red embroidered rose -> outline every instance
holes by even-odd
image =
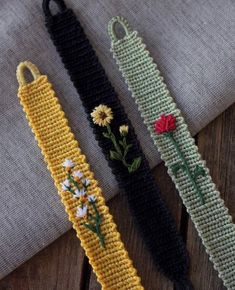
[[[155,130],[157,134],[161,134],[173,131],[176,129],[176,117],[172,114],[168,115],[162,114],[159,119],[155,121]]]

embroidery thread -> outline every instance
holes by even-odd
[[[176,117],[172,114],[167,115],[163,114],[162,114],[159,119],[155,121],[155,130],[158,135],[162,135],[169,139],[174,147],[176,151],[181,162],[174,163],[171,167],[173,174],[177,177],[179,170],[181,170],[185,172],[192,183],[192,184],[202,203],[202,204],[206,204],[205,203],[204,197],[197,183],[197,178],[200,176],[205,176],[205,171],[202,166],[196,165],[193,174],[190,169],[187,161],[179,146],[174,137],[174,132],[176,129]]]
[[[95,107],[91,115],[93,122],[93,123],[106,128],[108,132],[103,132],[103,136],[108,139],[113,143],[114,149],[109,151],[110,157],[110,159],[115,160],[121,161],[123,165],[127,168],[129,173],[135,172],[139,167],[141,163],[141,157],[138,157],[133,160],[131,164],[127,162],[126,158],[129,151],[133,145],[131,144],[127,144],[126,135],[127,137],[129,129],[128,125],[122,125],[119,127],[119,131],[121,139],[117,140],[116,136],[113,133],[110,126],[111,122],[113,119],[113,114],[112,109],[107,106],[102,104],[96,107]]]
[[[73,194],[73,198],[79,199],[80,204],[77,208],[76,217],[82,220],[82,225],[97,235],[100,241],[101,246],[105,249],[105,238],[101,231],[102,216],[99,212],[96,205],[97,200],[95,195],[88,195],[88,188],[90,185],[90,180],[86,179],[81,171],[71,171],[75,166],[72,160],[66,159],[63,164],[63,168],[64,167],[67,173],[67,178],[62,184],[62,191],[68,191]]]

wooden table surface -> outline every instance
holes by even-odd
[[[43,250],[6,277],[0,281],[0,290],[97,290],[101,289],[82,250],[73,230],[70,230],[52,244]],[[205,128],[196,136],[196,141],[203,158],[207,161],[207,164],[210,169],[213,180],[217,185],[233,218],[235,218],[235,129],[235,104]],[[196,290],[224,290],[222,283],[208,258],[204,248],[186,211],[169,177],[163,164],[160,164],[153,172],[164,198],[173,214],[186,243],[191,260],[190,273],[190,278]],[[161,275],[153,264],[151,259],[140,237],[137,232],[132,219],[128,210],[126,200],[119,195],[109,202],[110,210],[114,217],[130,255],[134,262],[139,274],[142,278],[142,282],[146,290],[173,290],[174,288],[171,282]]]

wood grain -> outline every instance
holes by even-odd
[[[0,290],[101,290],[100,286],[97,282],[95,277],[82,250],[73,230],[71,230],[49,246],[36,255],[9,275],[0,281]],[[203,158],[207,160],[207,164],[210,169],[213,180],[217,185],[232,215],[235,219],[235,182],[233,176],[235,172],[235,104],[199,133],[196,140]],[[166,201],[187,244],[191,260],[190,275],[191,280],[196,290],[224,290],[221,280],[217,276],[191,221],[182,205],[174,186],[169,177],[163,164],[161,164],[154,171],[154,175]],[[174,290],[173,285],[166,278],[161,275],[153,264],[151,259],[135,227],[131,218],[125,198],[120,195],[109,202],[110,210],[113,215],[126,246],[142,280],[146,290]]]
[[[203,159],[205,159],[213,180],[221,193],[226,205],[229,209],[230,214],[235,218],[235,207],[234,192],[235,194],[234,186],[235,184],[233,176],[235,172],[235,166],[234,162],[235,158],[234,149],[234,141],[235,133],[234,131],[235,111],[233,106],[203,130],[197,137],[197,143]],[[226,289],[223,285],[212,265],[204,249],[191,220],[189,220],[187,238],[187,244],[191,259],[191,270],[190,272],[191,280],[196,289],[221,290]]]

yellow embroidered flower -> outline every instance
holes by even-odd
[[[129,128],[128,125],[122,125],[119,127],[119,131],[122,136],[126,136],[128,133]]]
[[[112,109],[105,105],[100,105],[94,108],[93,112],[91,114],[92,120],[93,118],[93,123],[104,127],[110,124],[113,119],[113,114]]]

